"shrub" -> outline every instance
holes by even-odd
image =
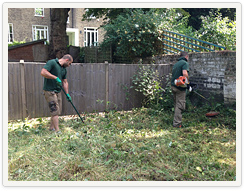
[[[15,41],[13,42],[9,44],[8,43],[8,47],[10,47],[22,44],[27,43],[24,41],[19,41],[21,42]]]
[[[198,38],[202,40],[210,42],[224,46],[229,50],[235,50],[236,48],[236,21],[232,21],[227,17],[223,18],[221,13],[217,12],[217,13],[210,12],[210,16],[201,16],[202,21],[202,25],[199,31],[197,31]]]
[[[143,106],[148,107],[159,110],[163,110],[172,109],[173,105],[172,93],[171,90],[170,84],[171,74],[160,77],[158,71],[154,71],[151,66],[141,66],[136,74],[132,77],[132,81],[133,85],[131,88],[134,88],[136,92],[141,92],[144,96],[143,103],[142,101]]]
[[[146,12],[140,9],[137,9],[132,12],[124,15],[119,15],[115,20],[111,20],[109,24],[103,26],[104,30],[106,31],[105,38],[101,46],[105,47],[109,47],[112,45],[115,56],[122,56],[134,59],[134,58],[138,57],[142,58],[154,55],[161,49],[157,47],[160,43],[159,44],[159,39],[158,26],[160,23],[160,16],[156,15],[153,10]]]

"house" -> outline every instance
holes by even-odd
[[[8,8],[8,43],[12,43],[15,41],[21,42],[20,41],[28,42],[35,41],[43,39],[47,39],[48,42],[50,38],[50,24],[50,20],[51,8]],[[91,21],[82,21],[82,17],[86,9],[82,8],[71,8],[69,12],[69,16],[67,22],[67,33],[69,40],[69,45],[78,46],[82,47],[85,46],[97,46],[103,39],[104,34],[103,30],[98,27],[102,24],[102,19],[91,18],[90,17]]]
[[[8,32],[8,43],[12,43],[14,41],[18,41],[18,42],[22,41],[26,42],[37,41],[35,40],[45,39],[49,40],[50,28],[50,9],[36,8],[9,8],[8,11],[8,23],[9,27]]]
[[[69,44],[74,46],[78,46],[82,47],[87,46],[96,46],[103,41],[104,33],[104,31],[100,28],[99,28],[103,21],[103,19],[97,19],[94,17],[89,18],[92,20],[88,21],[82,21],[83,15],[85,13],[86,9],[82,8],[71,8],[69,13],[69,17],[67,23],[67,34],[69,38]]]

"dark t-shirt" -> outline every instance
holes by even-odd
[[[47,70],[52,74],[58,77],[60,80],[65,79],[66,79],[67,73],[67,72],[66,68],[62,67],[59,63],[58,59],[57,58],[55,59],[49,60],[44,67]],[[61,90],[61,88],[57,86],[56,81],[57,80],[44,78],[44,83],[43,90],[47,91],[51,91],[60,92]]]
[[[181,76],[183,76],[183,75],[182,71],[185,70],[187,70],[189,73],[189,65],[186,58],[184,57],[180,57],[182,58],[179,58],[177,63],[173,66],[172,74],[171,85],[177,88],[182,91],[186,90],[186,88],[180,87],[175,85],[174,81]]]

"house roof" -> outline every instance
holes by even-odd
[[[9,50],[22,47],[30,45],[37,44],[43,42],[44,42],[48,39],[40,39],[42,40],[38,40],[25,43],[21,44],[8,47],[8,51]]]

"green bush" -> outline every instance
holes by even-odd
[[[109,24],[103,26],[104,30],[106,31],[105,38],[101,46],[105,47],[109,47],[112,45],[114,53],[114,56],[122,56],[130,58],[134,58],[138,57],[142,58],[154,55],[161,49],[158,47],[159,41],[158,24],[159,26],[161,17],[154,14],[153,10],[146,12],[140,9],[135,9],[132,13],[128,13],[124,15],[119,15],[115,20],[111,20]]]
[[[22,44],[27,43],[24,41],[19,41],[21,42],[15,41],[13,42],[9,44],[8,43],[8,47],[10,47]]]
[[[236,21],[232,21],[227,17],[223,18],[221,13],[218,12],[214,13],[211,12],[209,16],[204,17],[204,16],[201,17],[202,21],[202,25],[199,31],[197,31],[197,38],[206,41],[224,46],[229,50],[236,50]]]
[[[136,74],[132,77],[132,81],[133,85],[131,88],[134,88],[136,92],[141,92],[144,96],[143,102],[143,106],[148,107],[159,110],[165,110],[172,109],[173,107],[173,102],[171,89],[170,84],[171,74],[160,77],[158,71],[154,71],[151,66],[141,66]]]

